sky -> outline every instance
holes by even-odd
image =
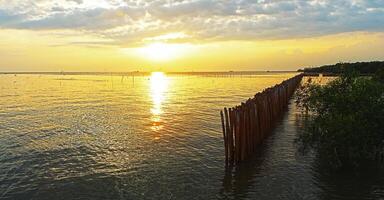
[[[303,67],[345,62],[384,60],[384,0],[196,0],[21,0],[0,0],[0,71],[99,71],[103,72],[118,71],[213,71],[242,70],[295,70]]]

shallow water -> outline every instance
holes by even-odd
[[[223,145],[219,111],[224,106],[233,106],[262,90],[294,75],[290,73],[263,73],[255,75],[218,77],[166,75],[157,72],[151,76],[51,75],[0,75],[0,199],[263,199],[371,199],[384,198],[384,182],[382,176],[367,174],[333,174],[316,164],[311,155],[304,156],[297,153],[293,140],[302,129],[303,117],[296,109],[295,104],[290,104],[288,111],[278,123],[274,131],[258,150],[254,158],[247,163],[230,170],[224,167]]]

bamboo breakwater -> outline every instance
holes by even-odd
[[[300,74],[279,84],[264,90],[240,105],[220,111],[223,132],[225,152],[225,159],[226,165],[233,165],[245,160],[254,152],[259,144],[267,137],[276,121],[281,115],[288,104],[289,99],[293,94],[300,82],[304,74]]]

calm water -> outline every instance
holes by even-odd
[[[296,110],[295,105],[291,104],[288,111],[277,125],[273,133],[255,155],[254,159],[231,170],[225,170],[219,110],[225,106],[233,106],[253,95],[264,88],[277,83],[295,74],[262,74],[250,76],[218,77],[190,76],[168,76],[158,73],[151,76],[138,77],[75,75],[0,75],[0,199],[375,199],[384,198],[384,178],[376,173],[365,174],[331,173],[319,166],[310,155],[303,156],[297,153],[293,140],[302,129],[303,116]]]

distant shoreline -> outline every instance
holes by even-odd
[[[105,75],[138,76],[149,75],[153,72],[142,72],[136,71],[134,72],[0,72],[0,75],[14,75],[12,74],[19,75]],[[296,71],[217,71],[215,72],[164,72],[165,74],[174,75],[252,75],[278,73],[300,73]]]

